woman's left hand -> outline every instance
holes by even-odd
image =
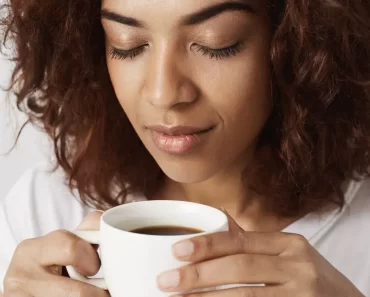
[[[299,235],[278,232],[270,233],[244,232],[235,222],[230,222],[230,231],[197,237],[190,240],[178,243],[174,247],[174,255],[182,261],[188,261],[194,263],[179,269],[161,274],[158,278],[159,287],[165,292],[191,292],[206,288],[212,288],[226,285],[241,284],[256,284],[254,285],[222,290],[217,290],[199,293],[188,294],[189,297],[277,297],[294,297],[298,296],[311,297],[365,297],[362,293],[343,275],[313,248],[305,238]]]

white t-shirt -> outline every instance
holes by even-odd
[[[62,170],[50,173],[47,166],[42,165],[26,172],[23,176],[15,185],[0,206],[0,291],[3,291],[2,281],[16,247],[22,240],[41,236],[54,230],[61,229],[74,230],[91,209],[81,203],[76,192],[72,194],[66,185]],[[346,206],[342,211],[332,210],[322,214],[309,214],[286,228],[284,232],[296,233],[305,236],[314,247],[334,266],[355,284],[365,295],[370,297],[370,179],[359,182],[350,182],[345,192]]]

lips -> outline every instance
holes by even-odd
[[[205,128],[186,126],[175,126],[169,127],[162,125],[156,125],[154,126],[148,126],[148,129],[155,132],[160,133],[171,136],[178,136],[191,135],[195,134],[204,133],[211,129],[211,127]]]
[[[204,141],[207,136],[213,129],[213,127],[203,128],[197,127],[183,126],[179,126],[169,127],[162,125],[157,125],[155,126],[149,126],[148,128],[151,133],[152,139],[155,145],[161,150],[167,153],[174,154],[184,154],[188,153],[192,150],[200,145]]]

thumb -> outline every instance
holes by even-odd
[[[83,220],[77,228],[77,230],[100,230],[100,219],[103,213],[103,211],[95,211],[90,213],[83,219]]]

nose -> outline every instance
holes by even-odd
[[[168,45],[164,45],[152,53],[148,66],[143,89],[143,98],[153,106],[162,109],[168,109],[177,106],[190,104],[197,100],[197,88],[189,76],[189,72],[186,76],[186,65],[184,65],[184,60],[175,53],[175,51],[170,49]]]

